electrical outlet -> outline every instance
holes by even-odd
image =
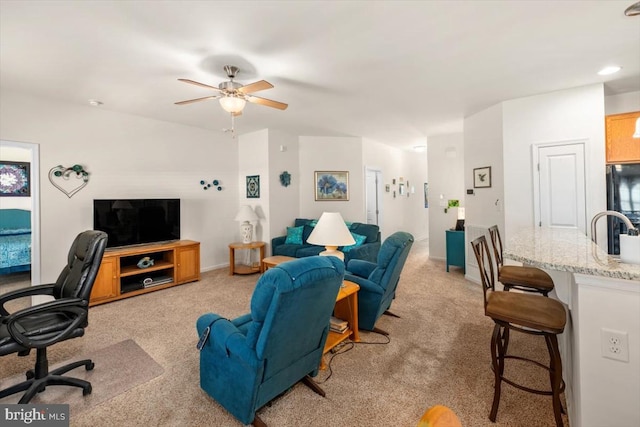
[[[603,357],[625,362],[629,362],[628,336],[627,332],[613,330],[602,328],[601,331],[601,349]]]

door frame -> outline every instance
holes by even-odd
[[[368,173],[373,172],[376,178],[375,192],[376,194],[377,224],[381,229],[383,209],[382,208],[382,172],[381,168],[365,166],[364,180],[365,184],[364,186],[365,192],[365,222],[367,219],[367,208],[369,204],[368,179]]]
[[[573,140],[565,140],[541,143],[534,143],[531,145],[532,153],[531,157],[532,161],[533,202],[534,212],[534,227],[540,227],[541,219],[540,186],[540,171],[538,167],[539,163],[539,152],[540,148],[545,148],[557,146],[578,145],[582,145],[584,168],[585,174],[583,178],[585,186],[585,204],[584,208],[585,216],[585,229],[587,226],[587,208],[588,207],[586,190],[587,180],[586,172],[587,173],[586,165],[588,164],[587,139],[577,139]],[[587,233],[586,229],[582,231]]]
[[[23,148],[30,151],[30,161],[31,165],[30,169],[31,199],[31,285],[33,286],[41,284],[40,224],[40,163],[39,144],[4,140],[0,140],[0,146]]]

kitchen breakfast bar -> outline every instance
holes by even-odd
[[[628,427],[640,425],[640,265],[620,263],[616,258],[610,256],[579,230],[538,228],[530,227],[508,236],[504,253],[504,258],[544,269],[554,279],[555,289],[551,296],[566,304],[568,316],[565,332],[559,337],[566,388],[565,394],[571,427]],[[621,338],[622,342],[615,341],[615,351],[611,351],[610,334]]]

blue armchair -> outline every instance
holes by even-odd
[[[329,322],[344,275],[344,264],[339,258],[314,256],[285,263],[266,271],[257,282],[251,301],[251,312],[230,321],[214,313],[202,315],[197,321],[197,330],[201,337],[206,328],[210,326],[210,334],[200,353],[200,387],[244,424],[265,425],[255,413],[265,404],[301,380],[315,391],[323,396],[325,392],[309,377],[317,375],[329,329]]]
[[[414,240],[411,234],[404,232],[396,232],[390,236],[382,243],[377,259],[377,263],[354,259],[349,261],[345,275],[345,279],[356,283],[361,287],[358,293],[358,320],[360,329],[374,331],[388,335],[385,331],[375,327],[376,322],[382,314],[392,314],[387,311],[392,303],[402,270]]]

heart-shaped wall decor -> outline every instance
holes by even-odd
[[[71,167],[66,168],[61,165],[56,166],[51,169],[48,176],[51,184],[70,198],[87,185],[89,180],[89,173],[80,165],[76,164]]]

